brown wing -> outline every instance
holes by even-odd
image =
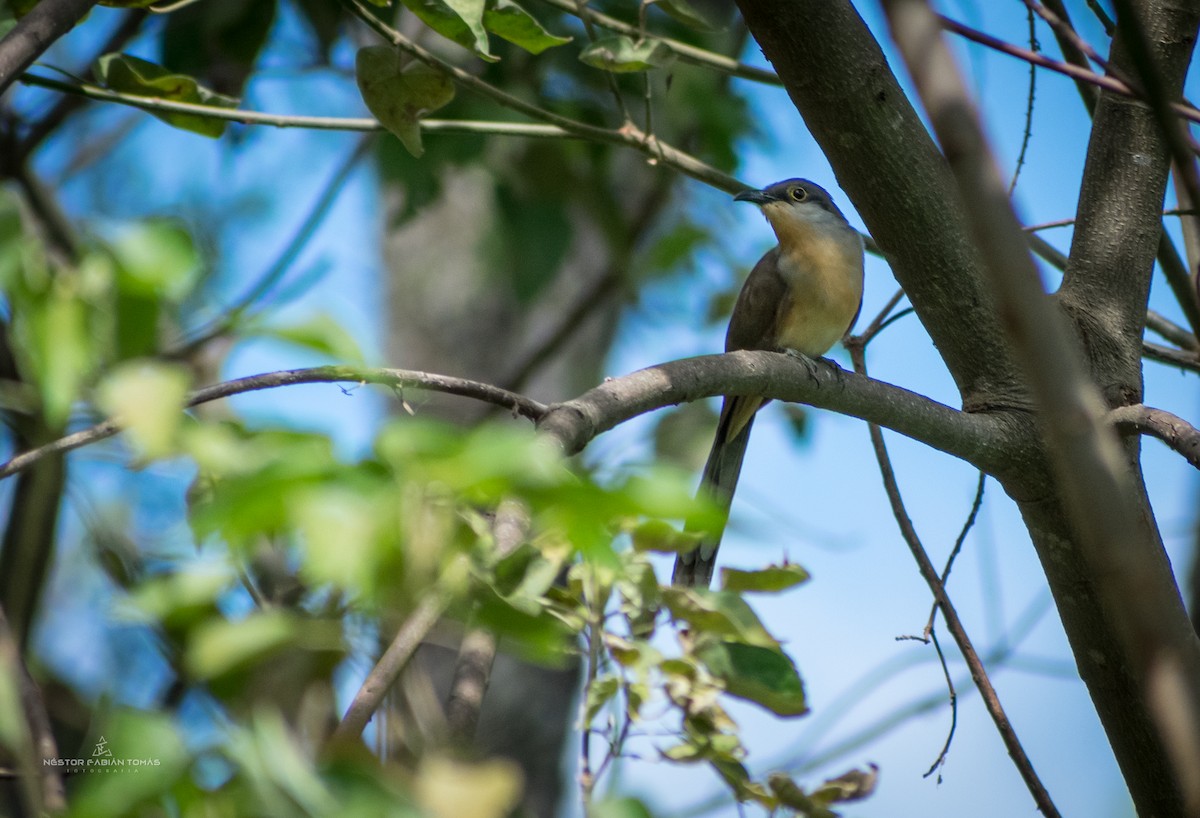
[[[749,349],[776,350],[778,344],[776,326],[779,308],[785,296],[786,284],[777,272],[779,248],[775,247],[764,255],[754,267],[743,286],[736,301],[728,328],[725,347],[726,351]]]

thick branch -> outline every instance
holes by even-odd
[[[1173,735],[1178,719],[1188,720],[1188,707],[1169,714],[1154,706],[1154,694],[1166,681],[1185,690],[1191,714],[1200,714],[1200,645],[1192,631],[1171,575],[1162,570],[1161,546],[1150,526],[1141,525],[1140,488],[1111,428],[1105,424],[1103,401],[1084,370],[1078,347],[1044,289],[1024,243],[1001,178],[988,150],[969,95],[938,29],[938,20],[923,0],[888,0],[885,4],[891,26],[955,176],[1003,320],[1041,410],[1038,414],[1055,478],[1055,492],[1063,497],[1087,575],[1095,584],[1104,617],[1114,631],[1121,654],[1108,660],[1131,668],[1142,701],[1122,704],[1124,710],[1149,707],[1162,741]],[[1105,721],[1139,811],[1164,815],[1180,813],[1179,790],[1162,780],[1162,763],[1148,776],[1144,759],[1135,759],[1113,721]],[[1147,209],[1155,226],[1162,198]],[[1184,767],[1178,763],[1176,785],[1182,784]],[[1151,257],[1156,246],[1157,231],[1148,243]],[[1194,738],[1200,735],[1193,723],[1187,727]],[[1182,762],[1182,755],[1172,752],[1171,761]]]
[[[633,417],[655,409],[717,395],[753,395],[791,402],[801,402],[874,422],[990,471],[1005,457],[1004,422],[988,416],[965,413],[899,387],[842,370],[830,362],[819,362],[811,368],[785,354],[756,351],[740,351],[665,363],[608,381],[577,398],[549,407],[538,428],[555,436],[570,455],[579,451],[596,436]]]

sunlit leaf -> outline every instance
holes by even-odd
[[[142,459],[152,459],[170,454],[175,448],[176,433],[183,418],[182,410],[187,397],[189,374],[183,367],[149,361],[137,361],[123,364],[108,374],[97,387],[96,398],[98,406],[121,424],[138,457]]]
[[[192,237],[180,223],[164,220],[152,220],[137,224],[123,231],[111,247],[118,266],[118,285],[123,292],[178,303],[191,293],[195,286],[200,268],[200,259]]]
[[[638,72],[665,66],[673,56],[673,52],[660,41],[650,38],[637,41],[626,35],[613,35],[597,39],[580,53],[579,59],[587,65],[604,70],[617,73]]]
[[[677,553],[690,551],[699,544],[701,537],[697,533],[681,531],[675,526],[663,520],[649,520],[638,524],[630,530],[633,547],[640,552]]]
[[[729,694],[757,703],[781,716],[797,716],[807,712],[807,706],[802,682],[791,659],[778,650],[752,645],[721,641],[711,641],[697,647],[697,654],[711,673],[723,681]]]
[[[772,565],[760,570],[748,571],[725,567],[721,571],[721,590],[739,592],[776,592],[789,589],[807,581],[810,578],[808,572],[798,565],[788,563],[783,565]]]
[[[340,363],[360,365],[365,363],[365,359],[357,342],[347,329],[326,313],[319,313],[299,322],[281,326],[270,325],[250,327],[242,334],[260,336],[278,339],[327,356]]]
[[[483,22],[487,30],[533,54],[539,54],[549,48],[565,44],[571,41],[571,37],[554,35],[547,31],[536,18],[512,0],[490,0],[484,13]]]
[[[226,673],[239,666],[261,658],[269,652],[286,644],[295,638],[299,632],[299,624],[295,618],[281,610],[253,614],[239,621],[215,619],[201,625],[194,631],[185,656],[185,664],[190,674],[198,678],[207,679]]]
[[[112,53],[102,56],[97,63],[97,74],[105,86],[115,91],[132,95],[219,108],[236,108],[237,100],[204,88],[192,77],[174,72],[153,63],[129,55]],[[220,137],[229,123],[223,120],[189,114],[170,112],[150,112],[156,117],[176,127],[213,138]]]
[[[428,814],[434,818],[503,818],[519,803],[523,789],[523,775],[515,762],[500,757],[477,763],[467,763],[440,756],[429,756],[423,759],[415,779],[416,798]]]
[[[747,603],[737,593],[694,588],[664,588],[663,600],[674,618],[686,622],[699,633],[717,637],[733,639],[748,645],[754,645],[779,652],[779,644],[767,631]]]
[[[396,136],[414,156],[420,156],[423,151],[419,121],[420,117],[449,103],[454,98],[454,86],[448,76],[416,60],[405,66],[399,51],[392,46],[368,46],[359,50],[356,57],[356,79],[365,104],[380,123]]]
[[[483,59],[494,62],[498,59],[491,54],[487,32],[484,23],[486,0],[402,0],[405,6],[434,31],[474,52]]]

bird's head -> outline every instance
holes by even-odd
[[[789,237],[797,233],[810,234],[812,230],[838,232],[852,229],[825,189],[810,181],[802,179],[789,179],[771,185],[761,190],[742,191],[734,197],[734,201],[746,201],[758,205],[777,235],[781,243],[786,243]]]

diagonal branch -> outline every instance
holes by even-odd
[[[97,4],[97,0],[40,0],[0,41],[0,94],[4,93],[15,80],[43,53],[56,41],[72,29]]]

